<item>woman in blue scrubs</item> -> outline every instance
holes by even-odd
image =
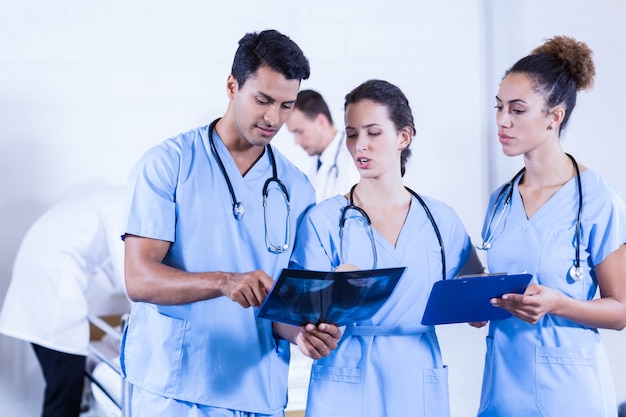
[[[575,105],[577,92],[591,87],[595,73],[592,52],[587,45],[567,37],[555,37],[547,41],[507,71],[496,96],[496,120],[503,153],[508,156],[523,155],[525,169],[492,195],[483,233],[483,247],[488,249],[488,270],[534,274],[525,294],[508,294],[491,302],[495,305],[509,310],[515,317],[490,322],[479,416],[527,417],[532,416],[616,416],[617,407],[609,366],[598,328],[623,329],[626,325],[626,209],[622,198],[595,172],[589,169],[562,150],[560,139]]]
[[[449,416],[447,368],[443,363],[434,327],[420,324],[429,293],[434,282],[442,279],[443,269],[442,251],[434,226],[438,226],[445,251],[445,274],[453,278],[467,265],[470,272],[479,272],[483,269],[462,223],[452,208],[431,198],[422,197],[433,218],[432,223],[417,197],[404,187],[402,180],[406,162],[411,153],[409,147],[415,132],[412,113],[407,99],[400,89],[385,81],[370,79],[346,95],[345,110],[346,145],[360,174],[360,180],[346,196],[338,195],[320,203],[308,212],[298,230],[298,239],[292,255],[292,266],[315,270],[327,270],[353,268],[366,269],[405,266],[406,270],[391,297],[370,320],[347,326],[336,350],[314,363],[309,387],[306,417],[345,416]],[[366,233],[352,217],[359,217],[358,210],[352,209],[343,228],[343,241],[340,235],[340,221],[343,209],[350,204],[360,208],[371,220],[372,234]],[[377,259],[374,263],[373,240]]]

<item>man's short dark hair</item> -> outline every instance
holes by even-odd
[[[331,114],[327,104],[321,95],[317,92],[313,90],[301,90],[298,94],[295,109],[304,113],[308,118],[312,120],[320,114],[323,114],[332,125],[333,122]]]
[[[299,46],[288,37],[275,30],[266,30],[259,33],[248,33],[241,38],[233,62],[231,73],[236,79],[240,87],[244,86],[245,81],[263,65],[267,66],[283,75],[288,80],[305,80],[310,76],[310,68],[309,63]]]

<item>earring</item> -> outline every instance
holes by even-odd
[[[547,130],[552,130],[552,125],[549,125],[547,128]]]

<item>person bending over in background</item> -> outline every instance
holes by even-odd
[[[121,314],[131,308],[124,292],[123,273],[123,244],[121,239],[123,204],[123,187],[107,186],[89,186],[71,192],[50,208],[31,226],[21,243],[14,262],[11,281],[0,315],[0,333],[30,342],[42,369],[45,383],[42,417],[78,417],[80,413],[90,333],[88,313],[101,313],[100,308],[115,308],[110,314]]]

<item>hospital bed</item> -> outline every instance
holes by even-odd
[[[130,409],[129,405],[132,387],[125,379],[121,378],[121,370],[119,360],[119,348],[121,335],[127,323],[128,313],[119,316],[119,325],[115,327],[101,317],[94,315],[89,316],[90,324],[104,333],[101,338],[91,341],[89,345],[89,354],[86,374],[90,382],[90,389],[92,398],[91,405],[97,417],[130,417]]]

